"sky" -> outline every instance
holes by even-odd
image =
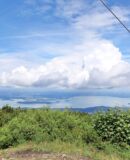
[[[106,9],[98,0],[25,0],[0,0],[0,87],[26,88],[30,88],[63,89],[89,90],[94,89],[118,89],[130,88],[130,35]],[[105,2],[122,21],[130,29],[130,0],[104,0]]]

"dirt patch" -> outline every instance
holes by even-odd
[[[36,152],[28,150],[20,152],[12,153],[5,158],[1,158],[0,160],[92,160],[89,158],[87,158],[75,155],[59,154],[49,153],[43,152],[45,153],[41,152]]]

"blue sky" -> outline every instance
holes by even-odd
[[[129,45],[130,39],[130,35],[102,5],[98,0],[29,0],[14,0],[10,2],[9,0],[0,0],[0,61],[1,65],[0,72],[0,86],[22,87],[51,88],[73,89],[110,88],[122,88],[129,87],[130,83],[129,81],[130,75],[130,49]],[[130,28],[130,2],[121,0],[116,1],[114,0],[105,1],[123,22]]]

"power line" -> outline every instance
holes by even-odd
[[[129,34],[130,32],[130,31],[127,27],[119,18],[109,7],[110,6],[106,6],[108,5],[102,0],[99,0],[105,7],[118,21],[127,31]]]

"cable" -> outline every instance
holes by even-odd
[[[105,7],[118,21],[127,31],[129,34],[130,32],[130,31],[127,27],[117,16],[107,5],[103,0],[99,0]]]

